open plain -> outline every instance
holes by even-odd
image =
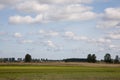
[[[96,64],[90,63],[67,63],[58,62],[54,63],[10,63],[12,64],[6,63],[0,64],[0,80],[120,80],[120,65],[118,64],[100,64],[94,63]]]

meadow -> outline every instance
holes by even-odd
[[[100,65],[98,64],[91,64],[83,63],[85,64],[80,63],[74,64],[76,63],[56,63],[58,64],[54,63],[44,64],[40,63],[42,64],[4,64],[0,65],[0,80],[120,80],[120,67],[119,65],[115,66],[103,64],[103,67],[101,63]]]

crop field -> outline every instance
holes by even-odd
[[[72,66],[72,64],[70,65],[62,65],[64,66],[57,65],[59,66],[55,65],[0,65],[0,80],[120,80],[120,68],[119,66],[115,67],[113,65],[112,67],[106,66],[94,66],[76,65]]]

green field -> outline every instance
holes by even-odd
[[[60,66],[52,65],[1,65],[0,68],[0,80],[120,80],[120,68],[118,67],[110,67],[106,66],[108,67],[94,66],[76,66],[78,65],[74,66],[69,65],[65,66],[67,65]]]

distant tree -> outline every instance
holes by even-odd
[[[0,60],[1,63],[3,61],[1,57]]]
[[[114,60],[114,63],[119,63],[119,56],[117,54]]]
[[[96,55],[94,53],[91,57],[91,62],[95,63],[96,61]]]
[[[91,62],[92,61],[91,57],[93,56],[90,54],[88,54],[87,59],[88,62]]]
[[[106,55],[105,53],[104,60],[106,63],[111,63],[112,61],[111,56],[108,52]]]
[[[87,59],[81,58],[66,58],[68,59],[64,59],[63,61],[68,62],[87,62]]]
[[[25,57],[25,62],[31,62],[32,59],[30,54],[26,54]]]
[[[92,54],[88,54],[87,59],[88,62],[95,63],[96,61],[96,55],[94,54],[90,55]]]

